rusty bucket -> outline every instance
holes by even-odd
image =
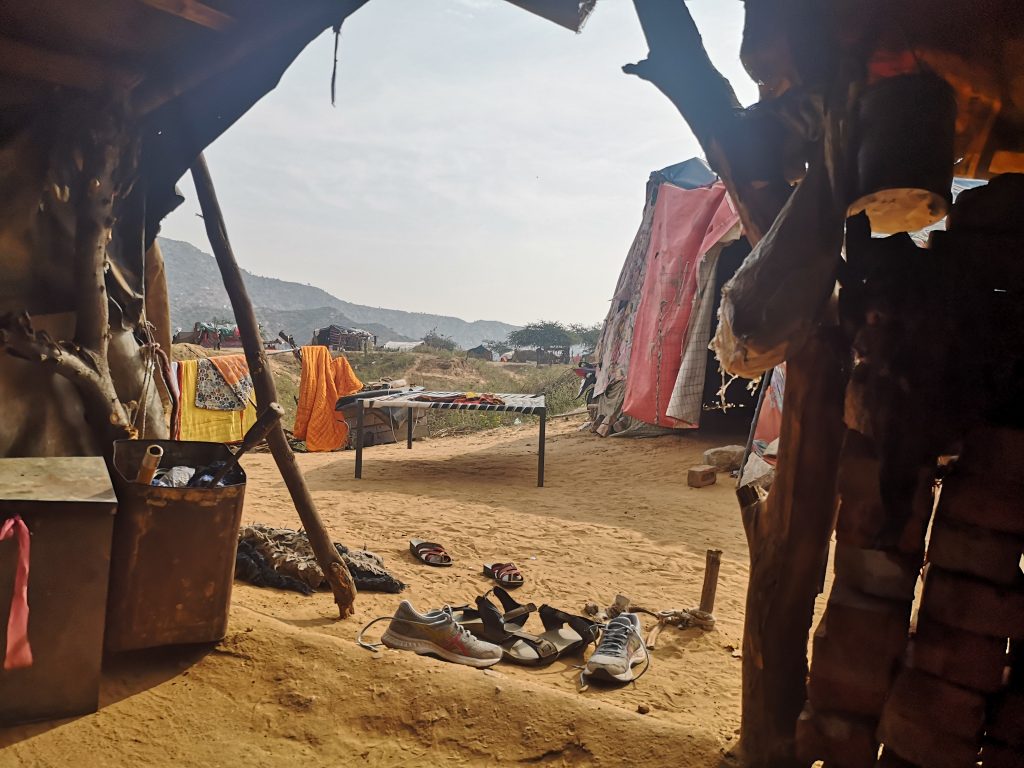
[[[170,488],[133,483],[147,448],[156,444],[163,449],[160,468],[179,466],[200,467],[231,458],[231,453],[224,444],[180,441],[124,441],[115,442],[113,481],[119,504],[114,526],[105,643],[108,652],[177,644],[213,642],[223,639],[227,628],[239,526],[244,502],[245,482],[216,488]]]

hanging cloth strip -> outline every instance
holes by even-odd
[[[342,416],[336,413],[336,405],[340,398],[361,391],[362,384],[344,355],[332,359],[330,352],[325,346],[304,346],[301,351],[301,369],[300,392],[293,433],[296,438],[305,441],[307,449],[312,452],[337,450],[345,445],[348,437],[348,427]]]
[[[242,411],[247,407],[253,392],[253,384],[244,355],[229,355],[225,356],[199,359],[197,365],[198,374],[195,404],[199,409]]]
[[[21,517],[16,515],[5,520],[0,527],[0,541],[15,538],[17,550],[15,569],[14,587],[7,625],[7,642],[3,670],[10,670],[29,667],[34,663],[28,637],[28,620],[29,616],[28,593],[28,585],[30,554],[30,542],[29,531]]]

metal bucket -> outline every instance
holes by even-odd
[[[947,214],[952,201],[951,190],[955,160],[954,148],[957,105],[953,89],[944,79],[930,74],[913,74],[888,78],[871,85],[860,99],[857,116],[857,179],[856,198],[849,208],[850,216],[866,211],[873,231],[880,234],[917,231],[937,222]]]
[[[215,488],[169,488],[133,483],[146,448],[154,444],[164,448],[160,467],[186,466],[198,467],[229,459],[232,453],[221,443],[140,440],[115,442],[113,482],[119,505],[114,527],[105,645],[109,652],[168,645],[219,641],[226,633],[234,573],[238,531],[244,502],[245,483]]]

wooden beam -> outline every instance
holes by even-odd
[[[287,36],[306,30],[310,32],[310,38],[331,25],[338,25],[367,2],[367,0],[309,0],[279,23],[266,25],[245,35],[236,35],[224,45],[212,48],[189,62],[182,73],[168,73],[165,77],[148,80],[138,91],[133,102],[138,114],[145,115],[174,99],[198,87],[211,78],[237,65]]]
[[[234,18],[203,3],[198,0],[138,0],[145,5],[168,14],[173,15],[209,29],[218,31],[223,30],[235,23]]]
[[[0,67],[4,74],[50,84],[90,91],[117,89],[130,89],[142,81],[142,74],[109,64],[94,58],[49,50],[8,38],[0,37]]]
[[[258,408],[261,412],[278,400],[276,385],[269,367],[254,310],[228,238],[223,216],[204,157],[201,153],[190,168],[206,229],[239,329],[247,362],[254,386]],[[279,421],[268,434],[268,443],[309,539],[317,561],[331,587],[341,618],[345,618],[353,613],[356,588],[348,568],[341,559],[328,534]]]

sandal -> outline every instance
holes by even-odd
[[[448,567],[452,565],[453,561],[442,545],[418,539],[410,539],[410,551],[415,558],[428,565],[439,567]]]
[[[524,583],[524,577],[514,563],[510,562],[506,563],[492,563],[483,565],[483,574],[488,577],[493,579],[505,587],[514,588],[520,586]]]
[[[546,666],[562,656],[581,651],[597,637],[598,625],[585,618],[571,615],[546,605],[540,606],[540,615],[546,631],[540,636],[524,631],[519,625],[503,621],[500,611],[484,596],[477,598],[477,607],[481,617],[483,637],[490,642],[500,645],[503,649],[503,658],[510,662],[526,666]]]
[[[530,614],[537,611],[537,606],[533,603],[521,604],[516,601],[501,587],[495,587],[493,591],[501,603],[505,612],[499,615],[502,624],[508,624],[520,629],[524,625]],[[451,608],[456,621],[465,627],[478,637],[486,639],[486,630],[484,629],[481,611],[468,605],[460,605]]]

